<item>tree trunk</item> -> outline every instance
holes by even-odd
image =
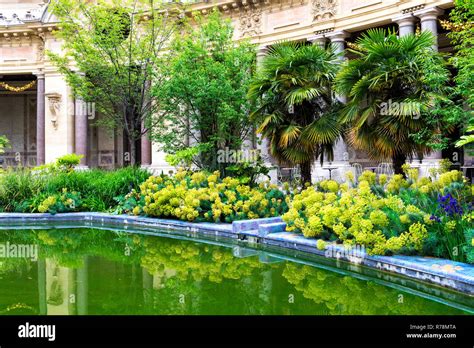
[[[307,161],[305,162],[300,164],[301,174],[302,181],[303,183],[307,183],[307,182],[311,183],[311,161]]]
[[[395,174],[400,174],[404,175],[404,173],[402,169],[402,165],[405,164],[407,156],[404,154],[403,154],[397,153],[399,154],[395,154],[392,158],[392,161]]]
[[[129,139],[130,159],[130,166],[135,166],[137,162],[136,161],[136,154],[137,150],[136,146],[136,142],[130,138]]]

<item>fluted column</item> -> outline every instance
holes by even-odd
[[[37,165],[45,164],[45,77],[43,72],[39,72],[37,75],[37,109],[36,132],[37,161]]]
[[[401,37],[415,33],[415,26],[416,18],[410,13],[411,14],[406,14],[395,18],[394,17],[393,22],[397,23],[399,27],[399,36]]]
[[[421,24],[421,31],[427,31],[433,34],[435,41],[432,47],[434,51],[438,51],[438,17],[444,13],[444,11],[436,7],[425,9],[418,11],[413,14],[419,18],[420,18]]]
[[[75,103],[75,153],[79,155],[83,155],[83,158],[81,160],[81,166],[87,166],[87,143],[88,123],[87,106],[83,99],[79,98],[76,98]]]

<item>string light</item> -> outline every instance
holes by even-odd
[[[23,86],[18,87],[12,86],[6,83],[2,82],[0,82],[0,86],[9,91],[15,92],[18,93],[23,92],[29,89],[35,85],[36,81],[32,81],[27,84]]]

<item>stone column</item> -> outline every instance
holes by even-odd
[[[330,39],[331,44],[335,47],[336,51],[336,53],[340,53],[341,55],[341,59],[345,59],[344,55],[343,55],[345,48],[345,39],[347,39],[351,35],[347,32],[342,30],[340,31],[334,32],[326,35],[326,37]]]
[[[340,167],[339,172],[340,177],[342,178],[345,171],[346,171],[350,168],[348,150],[347,144],[343,140],[341,137],[336,142],[334,146],[334,155],[333,164],[334,164]],[[327,35],[332,45],[342,61],[346,59],[344,55],[345,49],[345,39],[351,35],[344,31],[339,31]],[[338,95],[337,98],[342,104],[348,102],[346,96]],[[323,176],[329,172],[327,171],[323,171]]]
[[[412,34],[416,33],[415,32],[415,26],[416,18],[410,13],[411,14],[406,14],[395,18],[394,17],[393,22],[397,23],[399,27],[399,35],[400,37]]]
[[[37,165],[41,165],[45,163],[45,77],[43,72],[39,72],[37,75],[37,123],[36,136],[37,158]]]
[[[340,55],[339,56],[339,57],[342,61],[346,59],[344,55],[345,49],[345,39],[349,37],[351,35],[350,34],[344,31],[339,31],[327,35],[327,36],[330,40],[331,44],[335,49],[335,53]],[[346,96],[337,96],[337,98],[340,102],[345,103],[347,99]]]
[[[256,138],[258,139],[256,146],[257,150],[259,151],[262,158],[266,165],[271,168],[269,172],[270,180],[271,183],[276,184],[278,180],[277,170],[275,166],[275,161],[271,155],[269,149],[269,144],[268,139],[264,138],[261,134],[256,134]],[[268,46],[264,45],[258,46],[256,57],[256,62],[257,70],[261,69],[262,63],[264,58],[268,52]]]
[[[152,144],[149,138],[148,132],[144,134],[143,134],[141,138],[141,165],[144,166],[150,166],[152,163]],[[144,125],[142,122],[142,131],[144,131]]]
[[[421,31],[428,31],[434,35],[435,41],[432,47],[434,51],[438,51],[438,16],[443,15],[444,11],[436,7],[425,9],[418,11],[413,14],[419,18],[420,18],[421,24]]]
[[[325,48],[327,40],[327,38],[323,35],[318,35],[311,37],[306,40],[310,42],[314,45],[317,45],[321,47],[321,48]]]
[[[83,166],[87,166],[87,143],[88,125],[87,106],[83,99],[79,98],[76,98],[75,103],[75,153],[79,155],[83,155],[80,165]]]
[[[443,15],[444,11],[436,7],[425,9],[418,11],[413,14],[419,18],[420,18],[422,31],[429,31],[435,37],[435,41],[432,48],[436,53],[438,50],[438,27],[437,29],[438,16]],[[442,157],[442,151],[434,151],[424,158],[430,163],[437,163]]]

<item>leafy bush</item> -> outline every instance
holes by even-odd
[[[117,205],[117,200],[121,196],[125,196],[133,189],[138,189],[139,185],[145,181],[150,175],[147,171],[133,167],[127,167],[112,171],[106,171],[98,169],[83,171],[74,171],[70,173],[61,173],[48,177],[45,187],[46,192],[60,192],[64,187],[71,191],[81,192],[85,200],[84,210],[93,211],[101,211],[113,208]]]
[[[29,169],[23,168],[11,168],[0,174],[0,210],[8,212],[25,212],[29,211],[29,206],[28,202],[44,191],[44,185],[45,181],[43,176],[37,174]]]
[[[367,171],[361,175],[356,184],[352,175],[348,175],[349,182],[341,185],[334,181],[327,180],[320,183],[315,187],[310,187],[295,196],[290,205],[290,210],[282,217],[287,223],[287,230],[301,232],[307,237],[316,237],[341,242],[347,245],[363,245],[370,254],[391,254],[396,253],[433,255],[466,262],[465,250],[472,241],[466,239],[465,234],[472,221],[472,213],[473,187],[467,183],[459,171],[451,171],[440,174],[436,182],[429,178],[418,178],[417,169],[405,168],[406,179],[401,175],[394,175],[388,182],[386,176],[381,175],[377,178],[375,174]]]
[[[63,156],[58,158],[56,161],[57,166],[66,170],[69,171],[73,169],[73,167],[79,165],[81,160],[84,156],[82,155],[78,155],[73,153],[71,154],[67,154]]]
[[[229,222],[237,220],[279,216],[287,210],[287,205],[284,194],[274,186],[263,182],[257,189],[240,183],[238,179],[229,177],[221,179],[218,172],[211,173],[179,171],[174,177],[164,175],[151,177],[141,185],[139,192],[133,191],[124,199],[124,204],[138,203],[132,207],[130,205],[125,211],[132,211],[135,215],[144,214],[155,217],[176,218],[189,221],[200,221]]]
[[[231,176],[236,177],[240,180],[241,183],[246,184],[255,185],[260,177],[265,177],[270,178],[268,174],[270,170],[260,155],[259,155],[256,161],[245,161],[236,163],[227,167],[226,169],[226,173]]]
[[[68,192],[67,189],[63,189],[63,192],[60,194],[55,194],[48,197],[44,200],[41,203],[38,207],[38,212],[43,213],[48,212],[52,214],[79,211],[82,204],[81,198],[79,193],[75,192]]]
[[[111,171],[106,171],[97,169],[81,171],[77,171],[61,168],[55,165],[51,165],[40,170],[32,170],[24,168],[16,169],[11,169],[0,175],[0,210],[10,212],[32,212],[37,211],[47,198],[54,196],[57,200],[64,190],[70,193],[77,192],[81,198],[81,204],[75,206],[74,211],[106,211],[115,208],[118,200],[128,194],[131,190],[135,189],[150,176],[148,172],[139,168],[129,167]],[[60,210],[52,208],[51,212]]]

